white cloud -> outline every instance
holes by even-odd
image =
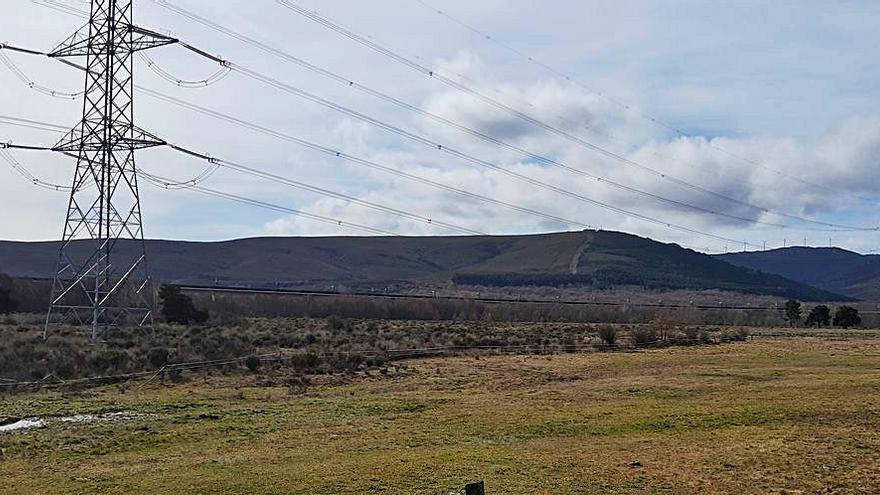
[[[780,33],[773,21],[786,9],[762,4],[762,18],[752,18],[748,42],[732,20],[755,6],[683,1],[676,10],[655,2],[590,3],[558,0],[538,7],[533,2],[471,2],[448,0],[441,5],[610,94],[641,104],[642,111],[662,116],[690,133],[685,139],[620,108],[617,103],[550,76],[505,51],[470,36],[418,6],[346,1],[303,3],[421,59],[439,71],[527,113],[662,172],[726,195],[772,208],[849,224],[877,223],[877,217],[846,190],[874,199],[880,192],[875,170],[880,156],[880,100],[875,92],[876,69],[864,64],[856,71],[852,60],[868,60],[879,36],[868,18],[878,18],[875,6],[852,6],[831,13],[822,4],[802,6],[805,20],[817,8],[828,22],[817,28],[809,19]],[[662,180],[589,150],[389,61],[267,2],[238,2],[230,9],[202,0],[179,0],[182,5],[306,59],[475,129],[576,167],[643,190],[716,211],[771,222],[790,221]],[[604,210],[470,164],[233,75],[215,87],[183,93],[141,70],[143,84],[411,173],[519,205],[610,229],[625,230],[695,247],[720,249],[724,242],[699,238]],[[523,233],[564,228],[558,223],[470,200],[142,98],[138,102],[138,122],[177,143],[351,195],[488,233]],[[189,41],[341,103],[515,171],[604,202],[727,237],[775,244],[805,235],[796,227],[785,231],[737,222],[646,199],[470,138],[453,129],[394,108],[193,25],[150,3],[137,4],[145,25],[168,28]],[[203,204],[199,195],[149,190],[144,199],[149,235],[200,238],[234,237],[256,233],[310,235],[345,232],[334,226],[214,200]],[[226,171],[211,178],[210,186],[315,213],[411,234],[449,233],[415,221],[401,219]],[[0,187],[5,203],[26,206],[25,215],[6,212],[0,216],[0,237],[15,239],[51,238],[60,233],[64,199],[22,186],[8,170],[2,171]],[[76,22],[64,17],[32,15],[37,6],[22,1],[0,23],[8,40],[43,49],[75,28]],[[24,89],[9,73],[0,71],[0,113],[70,124],[76,121],[77,105],[61,105]],[[203,164],[169,154],[143,156],[142,165],[181,178],[196,174]],[[67,88],[77,75],[39,61],[16,59],[42,80]],[[170,48],[155,57],[188,76],[212,69],[195,63],[190,53]],[[63,181],[70,162],[41,156],[34,166]],[[865,249],[874,243],[873,234],[834,234],[847,247]],[[16,136],[18,141],[44,142],[45,136],[0,125],[0,136]],[[719,147],[782,172],[761,168],[720,152]],[[831,188],[816,188],[784,176],[793,175]],[[809,54],[809,71],[798,64]],[[774,40],[772,52],[762,40]],[[600,8],[601,16],[585,15]]]

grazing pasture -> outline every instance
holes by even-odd
[[[748,342],[621,352],[458,356],[385,363],[377,367],[294,379],[281,369],[211,371],[184,375],[178,383],[140,380],[75,391],[59,389],[10,394],[0,401],[0,419],[42,419],[41,427],[0,434],[0,493],[304,493],[315,494],[364,493],[426,494],[455,493],[469,480],[484,479],[489,493],[878,493],[880,481],[880,334],[865,331],[839,337],[798,335],[752,337]]]

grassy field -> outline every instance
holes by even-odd
[[[43,392],[0,397],[0,419],[125,411],[125,415],[87,424],[50,421],[45,428],[0,435],[0,492],[20,494],[71,493],[181,493],[204,494],[253,493],[365,493],[438,494],[461,488],[466,480],[485,479],[488,493],[880,493],[880,335],[870,334],[835,340],[799,337],[700,347],[676,347],[642,352],[443,358],[407,362],[399,367],[315,378],[307,390],[291,389],[266,376],[201,375],[182,384],[130,383],[70,394]]]

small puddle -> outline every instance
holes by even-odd
[[[13,420],[6,424],[0,424],[0,433],[6,433],[19,432],[48,426],[51,423],[70,424],[88,424],[106,421],[118,421],[135,419],[138,415],[125,411],[100,414],[87,414],[50,418],[29,418]]]

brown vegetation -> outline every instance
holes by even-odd
[[[382,366],[390,360],[442,354],[507,353],[540,354],[696,343],[677,327],[666,330],[661,337],[651,325],[592,325],[572,323],[535,323],[391,321],[334,317],[324,319],[300,318],[249,319],[232,325],[185,326],[158,324],[152,333],[118,332],[99,344],[91,344],[87,331],[67,327],[55,333],[45,342],[42,338],[41,326],[30,324],[0,325],[0,378],[8,380],[54,382],[96,376],[109,376],[152,371],[175,372],[173,378],[190,369],[177,364],[219,360],[225,372],[270,372],[279,370],[296,374],[322,374],[353,371]],[[725,334],[720,327],[705,327],[700,330],[706,337],[703,342],[741,340],[746,334]],[[614,334],[614,345],[609,340],[609,330]]]

